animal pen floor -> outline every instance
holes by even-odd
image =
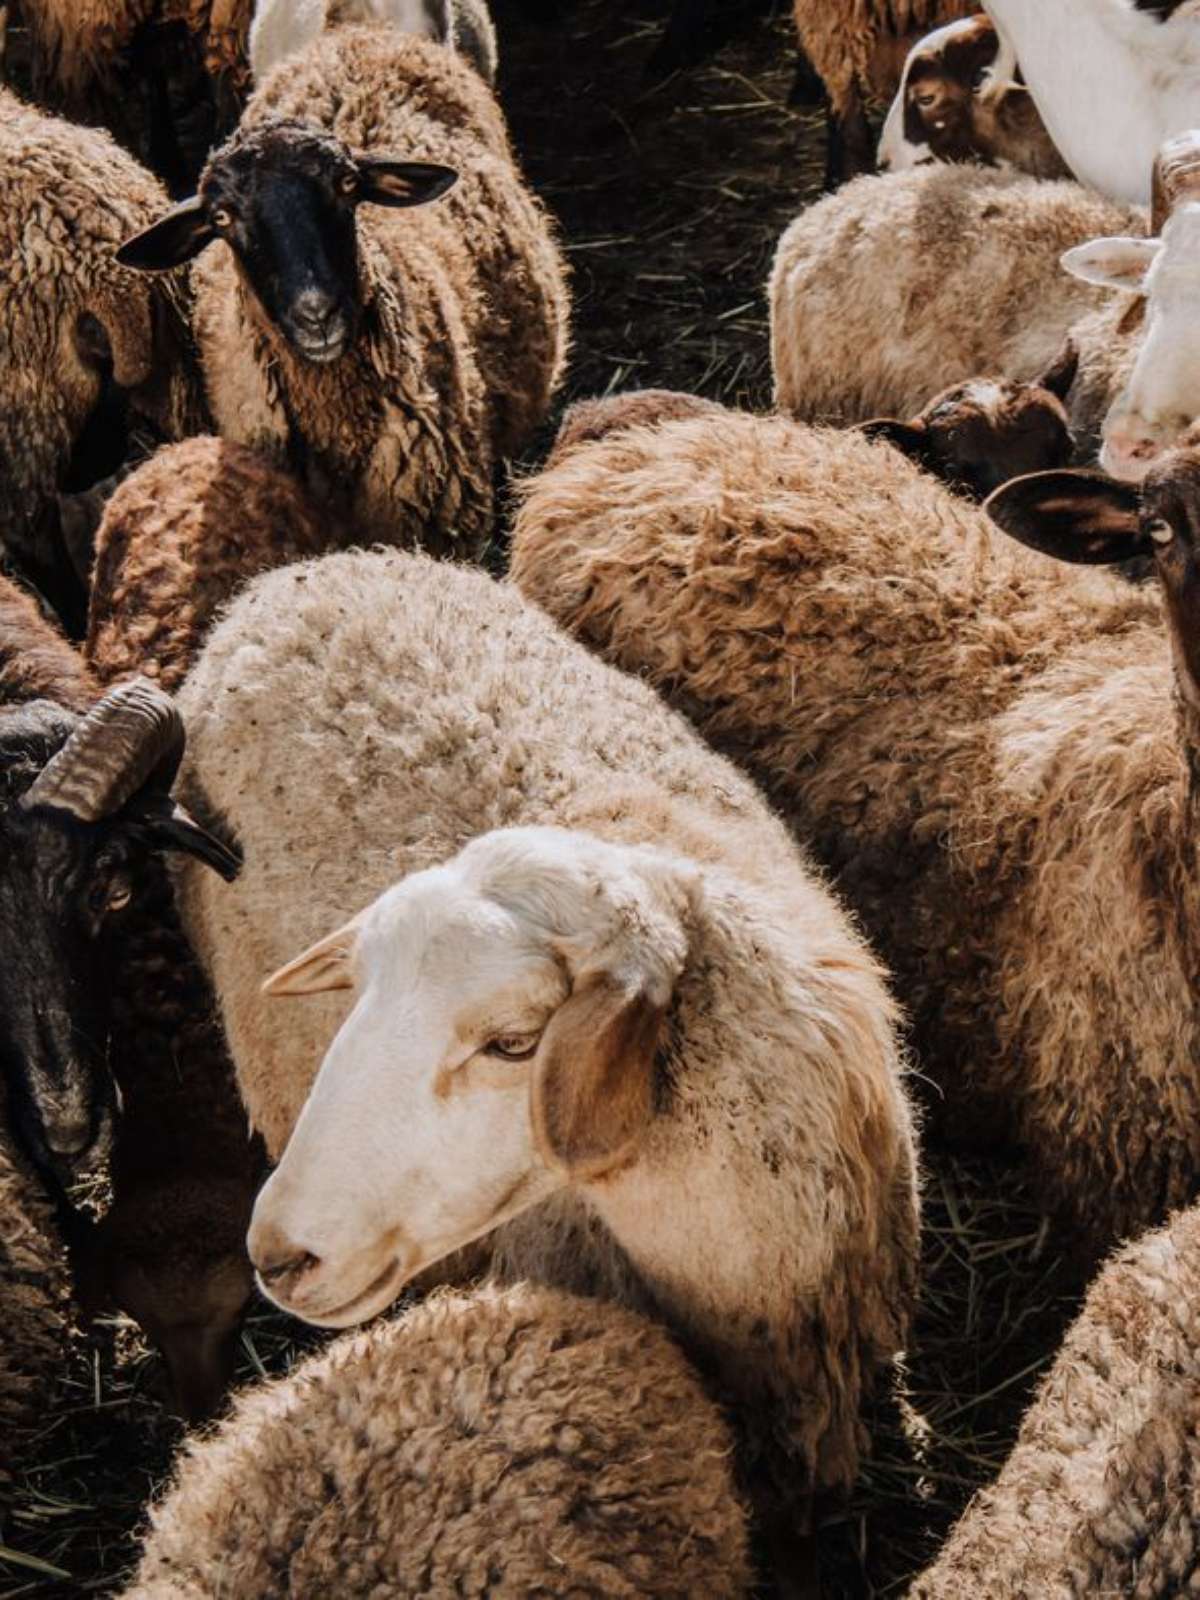
[[[503,97],[529,173],[562,225],[574,273],[576,346],[564,400],[623,387],[661,385],[698,392],[737,405],[764,409],[770,397],[767,315],[763,289],[775,241],[786,222],[818,193],[824,163],[821,116],[788,108],[794,58],[787,16],[753,24],[706,66],[647,90],[641,71],[668,8],[667,0],[583,0],[562,7],[570,20],[549,31],[528,24],[511,0],[494,0],[504,52]],[[1074,1304],[1051,1237],[1025,1195],[1021,1172],[1001,1159],[965,1163],[930,1151],[927,1161],[925,1284],[903,1406],[880,1409],[874,1451],[851,1507],[820,1533],[823,1593],[831,1599],[902,1594],[976,1487],[991,1478],[1004,1458],[1036,1376],[1050,1361]],[[179,1432],[155,1402],[156,1367],[122,1319],[113,1319],[96,1343],[80,1342],[59,1403],[49,1411],[4,1528],[0,1599],[109,1592],[130,1566],[142,1507],[167,1468]],[[259,1311],[246,1329],[242,1378],[283,1369],[315,1336],[286,1319]],[[536,464],[553,426],[526,463]]]

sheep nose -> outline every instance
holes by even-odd
[[[294,304],[293,313],[296,323],[307,332],[319,337],[324,337],[330,332],[338,317],[338,307],[334,297],[320,289],[307,289],[298,295]]]
[[[261,1227],[253,1225],[247,1243],[252,1261],[263,1283],[274,1286],[296,1279],[320,1265],[320,1258],[294,1241],[274,1226],[268,1225]]]
[[[59,1119],[47,1125],[45,1132],[46,1144],[53,1154],[65,1157],[77,1156],[86,1150],[92,1140],[92,1124],[89,1116],[81,1116]]]

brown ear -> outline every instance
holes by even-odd
[[[348,923],[331,933],[266,979],[262,986],[262,992],[273,997],[292,997],[348,989],[354,986],[352,964],[362,913]]]
[[[609,973],[603,972],[586,977],[550,1021],[538,1052],[531,1091],[533,1127],[540,1150],[548,1163],[578,1179],[594,1178],[620,1164],[627,1157],[653,1114],[655,1056],[665,1012],[641,991],[629,991]]]

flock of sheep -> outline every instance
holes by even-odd
[[[515,485],[509,577],[493,579],[505,470],[550,415],[569,354],[570,285],[554,223],[522,178],[495,92],[497,31],[480,0],[24,0],[39,106],[0,86],[0,1065],[0,1489],[48,1400],[70,1320],[119,1306],[162,1352],[177,1410],[197,1422],[221,1406],[253,1287],[316,1326],[349,1330],[416,1289],[415,1303],[242,1394],[216,1428],[188,1436],[124,1593],[145,1600],[286,1596],[811,1594],[821,1520],[852,1488],[868,1445],[862,1403],[894,1381],[918,1295],[920,1169],[956,1143],[1018,1146],[1093,1286],[995,1486],[973,1502],[914,1597],[1175,1596],[1200,1576],[1200,1083],[1195,979],[1200,959],[1200,347],[1200,5],[1116,0],[934,0],[795,0],[800,41],[829,93],[831,181],[873,163],[867,107],[889,99],[876,173],[835,189],[787,228],[769,285],[777,411],[759,416],[654,388],[572,406],[542,467]],[[98,1221],[71,1194],[79,1171],[100,1164],[110,1192]],[[710,4],[680,0],[668,39],[703,28]]]

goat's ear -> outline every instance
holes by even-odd
[[[1079,359],[1079,350],[1074,340],[1069,337],[1058,355],[1047,369],[1038,377],[1032,380],[1032,384],[1049,392],[1065,403],[1068,397],[1078,371]]]
[[[1135,486],[1113,480],[1098,472],[1058,470],[1033,474],[1012,480],[993,493],[983,507],[995,525],[1020,542],[1044,554],[1075,564],[1116,564],[1152,553],[1153,544],[1140,530],[1138,490]]]
[[[423,205],[438,199],[457,183],[459,175],[455,170],[441,165],[364,156],[358,159],[357,168],[360,184],[359,199],[363,202],[392,207],[407,207]]]
[[[548,1024],[537,1054],[531,1091],[533,1129],[542,1156],[550,1166],[578,1179],[594,1178],[618,1165],[629,1156],[654,1112],[655,1058],[665,1013],[640,987],[627,988],[609,971],[587,974]]]
[[[929,456],[929,432],[925,423],[916,419],[910,422],[887,418],[877,418],[857,425],[857,430],[869,438],[886,442],[919,464],[926,464]]]
[[[1162,247],[1160,240],[1116,237],[1096,239],[1067,251],[1060,259],[1062,268],[1071,275],[1089,283],[1125,291],[1142,292],[1147,275]]]
[[[217,235],[208,218],[206,205],[198,195],[176,206],[158,222],[127,240],[116,250],[116,259],[121,265],[135,270],[149,272],[170,270],[194,258]]]
[[[188,854],[209,867],[228,882],[233,882],[241,872],[242,861],[239,853],[200,825],[183,806],[168,796],[144,817],[141,823],[151,842],[160,850]]]
[[[352,965],[363,915],[361,913],[348,923],[331,933],[266,979],[262,986],[262,993],[274,997],[293,997],[354,988],[354,981]]]

